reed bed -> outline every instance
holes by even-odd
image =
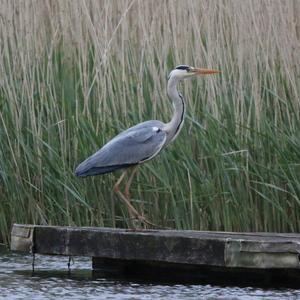
[[[72,0],[66,1],[0,0],[0,232],[6,242],[12,222],[44,224],[103,226],[130,226],[127,210],[111,190],[119,173],[81,180],[74,176],[74,167],[121,130],[147,119],[169,120],[173,109],[166,95],[166,80],[168,73],[175,65],[186,64],[223,70],[221,75],[202,78],[184,83],[181,88],[188,106],[185,125],[177,140],[155,159],[141,166],[132,187],[132,200],[136,208],[154,223],[179,229],[296,232],[300,230],[300,39],[300,1],[230,1],[140,1],[94,1]]]

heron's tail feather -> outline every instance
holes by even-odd
[[[88,167],[88,168],[85,166],[80,164],[76,169],[75,171],[75,175],[78,177],[84,177],[98,175],[104,174],[115,171],[121,169],[130,167],[133,164],[124,164],[108,166],[96,167]]]

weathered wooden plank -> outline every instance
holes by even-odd
[[[100,259],[113,259],[123,261],[155,262],[174,265],[223,267],[257,269],[300,269],[299,259],[300,247],[300,234],[239,233],[223,232],[209,232],[170,230],[159,230],[131,231],[123,229],[82,227],[36,226],[30,225],[13,225],[11,250],[33,251],[41,254],[72,255],[96,257]]]
[[[223,265],[224,261],[224,244],[222,241],[208,238],[193,238],[190,236],[186,237],[183,235],[172,235],[170,231],[129,231],[117,229],[99,228],[79,228],[57,227],[44,227],[36,226],[35,233],[34,252],[45,254],[78,255],[97,257],[133,260],[151,260],[178,263],[182,263],[183,258],[186,264],[200,264]]]
[[[34,225],[30,225],[14,224],[12,228],[11,235],[11,250],[15,251],[30,252],[32,251],[33,241],[33,239]]]

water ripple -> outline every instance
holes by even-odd
[[[217,299],[224,300],[243,299],[247,300],[260,299],[300,299],[300,290],[292,289],[265,289],[250,287],[225,287],[209,285],[153,284],[93,277],[91,270],[91,260],[87,258],[76,258],[71,267],[71,274],[68,274],[67,265],[69,259],[65,257],[45,256],[41,256],[37,255],[35,259],[36,272],[32,274],[31,267],[32,259],[32,255],[23,255],[1,251],[0,254],[0,299],[10,299],[14,300],[25,299],[41,300],[46,299],[82,299],[137,300],[176,299]]]

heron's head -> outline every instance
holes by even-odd
[[[178,80],[182,80],[188,78],[194,77],[198,75],[207,75],[211,74],[220,73],[220,71],[209,69],[197,68],[186,65],[180,65],[170,72],[168,79],[175,78]]]

